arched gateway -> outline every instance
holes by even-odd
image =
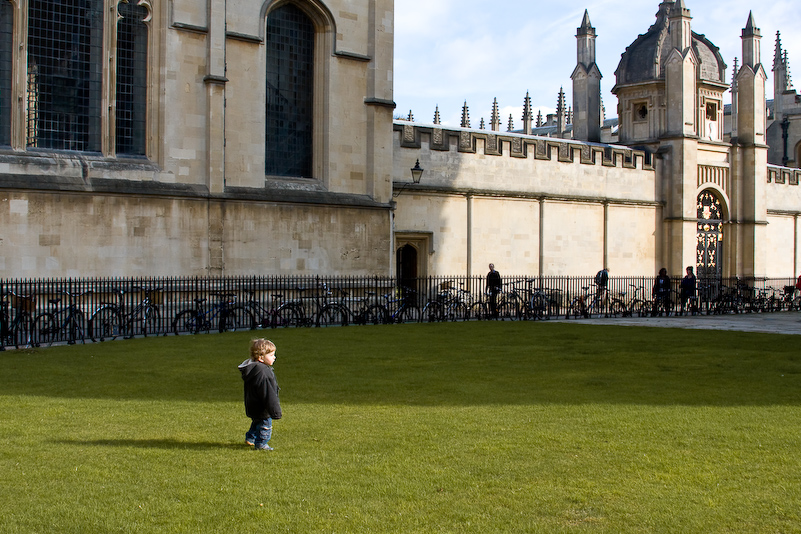
[[[723,251],[723,209],[721,201],[715,193],[709,190],[705,190],[699,194],[697,204],[697,274],[699,278],[720,278],[723,273],[722,265]]]

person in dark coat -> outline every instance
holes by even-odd
[[[277,383],[272,366],[276,358],[276,347],[271,341],[264,339],[255,339],[251,341],[250,352],[250,358],[244,361],[238,366],[244,382],[244,401],[246,414],[252,421],[250,428],[246,434],[245,442],[258,450],[274,450],[269,444],[272,433],[272,421],[282,417],[282,413],[278,394],[280,389]]]
[[[670,305],[670,299],[671,281],[665,268],[661,268],[654,284],[652,293],[654,298],[654,304],[652,316],[661,315],[662,311],[664,311],[665,315],[669,317]]]
[[[498,295],[502,290],[502,281],[500,273],[496,271],[493,263],[489,263],[489,271],[486,278],[487,286],[487,291],[489,294],[490,313],[491,317],[497,319],[499,315],[497,304]]]
[[[686,268],[686,276],[682,279],[680,288],[681,292],[681,314],[685,314],[686,307],[689,300],[690,303],[690,308],[687,312],[691,312],[694,316],[697,312],[696,292],[697,282],[691,265]]]

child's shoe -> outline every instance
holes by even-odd
[[[274,449],[268,445],[263,445],[262,447],[258,447],[254,450],[262,450],[269,451],[273,451]]]

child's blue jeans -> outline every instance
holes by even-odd
[[[246,435],[246,442],[253,443],[256,449],[264,448],[267,445],[271,438],[272,426],[272,421],[271,417],[266,419],[252,419],[252,423]]]

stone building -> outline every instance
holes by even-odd
[[[0,0],[0,253],[0,276],[201,275],[272,273],[385,273],[390,271],[393,20],[393,0],[241,0],[236,2],[184,0],[77,0],[63,3],[40,0]]]
[[[490,260],[507,273],[586,276],[605,265],[618,275],[651,275],[663,265],[676,275],[688,264],[715,275],[793,276],[798,266],[799,170],[767,164],[775,148],[773,126],[787,118],[793,139],[798,105],[787,76],[776,111],[782,118],[768,126],[765,116],[765,71],[761,62],[759,30],[750,16],[743,31],[743,56],[731,89],[718,48],[691,28],[691,15],[683,0],[661,2],[654,25],[622,54],[614,91],[619,100],[615,134],[603,119],[599,70],[595,62],[596,34],[587,12],[579,23],[571,105],[562,90],[552,126],[526,112],[522,132],[502,132],[496,105],[488,130],[471,128],[465,103],[462,128],[443,128],[436,113],[432,124],[393,119],[393,0],[131,0],[52,2],[41,0],[0,0],[0,277],[304,274],[390,275],[408,276],[482,274]],[[731,133],[724,128],[724,95],[730,88],[736,96],[730,110]],[[410,183],[409,170],[417,162],[426,170],[421,184]],[[796,143],[792,148],[785,165],[799,161]]]

